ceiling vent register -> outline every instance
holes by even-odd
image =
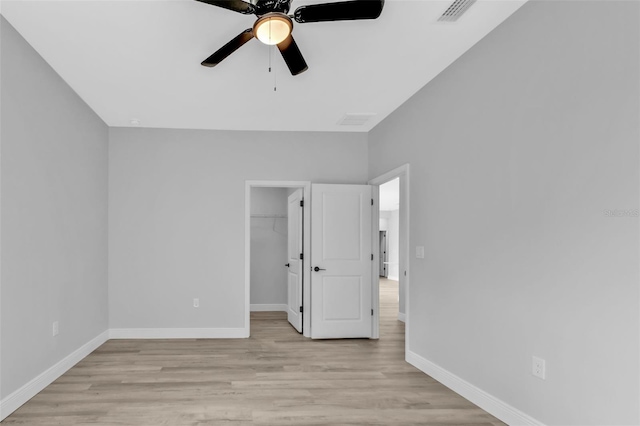
[[[455,0],[449,7],[440,17],[437,21],[448,22],[454,22],[458,20],[477,0]]]
[[[349,113],[342,117],[341,120],[337,123],[341,126],[361,126],[365,124],[372,118],[377,114],[365,113]]]

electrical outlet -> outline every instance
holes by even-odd
[[[199,308],[199,300],[198,298],[194,298],[193,301],[193,307],[195,308]]]
[[[54,337],[58,335],[59,333],[59,323],[58,321],[54,321],[52,327],[52,334]]]
[[[425,256],[424,246],[416,246],[416,258],[424,258]]]
[[[547,379],[546,378],[546,361],[543,359],[533,356],[532,359],[532,374],[537,377],[543,380]]]

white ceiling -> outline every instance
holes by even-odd
[[[2,0],[2,14],[108,125],[118,127],[131,126],[131,119],[138,119],[142,127],[243,130],[368,131],[383,119],[522,5],[526,0],[479,0],[455,23],[436,22],[452,1],[409,0],[387,0],[381,16],[378,20],[296,24],[293,34],[309,66],[308,72],[292,77],[277,50],[273,54],[274,73],[268,74],[269,48],[254,39],[214,68],[201,67],[200,62],[253,23],[255,18],[191,0],[157,1],[153,0],[61,1]],[[338,121],[347,113],[374,113],[374,117],[362,126],[338,126]],[[326,2],[321,0],[293,0],[292,11],[302,5]],[[277,77],[277,92],[273,90]]]

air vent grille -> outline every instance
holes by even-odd
[[[454,22],[458,20],[476,1],[477,0],[455,0],[449,7],[442,15],[437,21]]]
[[[370,113],[348,113],[342,118],[338,121],[338,125],[343,126],[361,126],[365,124],[372,118],[377,114]]]

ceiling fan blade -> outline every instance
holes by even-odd
[[[214,67],[227,57],[238,49],[254,37],[252,29],[247,29],[241,33],[205,60],[200,64],[208,67]]]
[[[240,0],[196,0],[204,3],[223,8],[244,14],[251,14],[255,13],[256,9],[254,5],[250,3]]]
[[[294,19],[299,23],[330,21],[351,20],[376,19],[380,16],[384,5],[384,0],[353,0],[349,1],[329,3],[314,5],[302,6],[296,9],[294,15]]]
[[[302,55],[295,41],[290,34],[285,40],[277,45],[292,75],[297,75],[307,70],[308,68],[307,64]]]

